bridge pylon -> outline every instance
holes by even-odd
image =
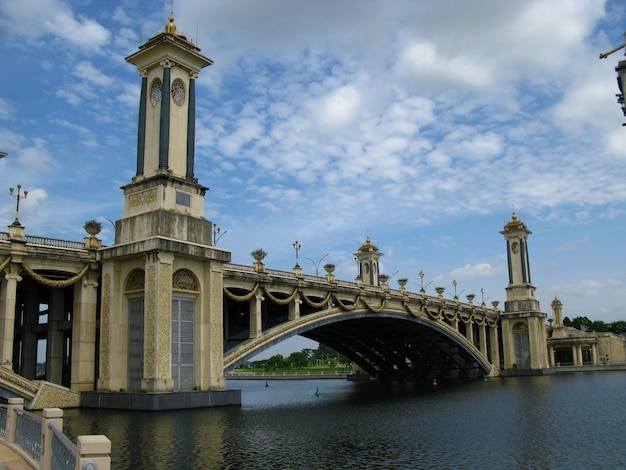
[[[224,390],[222,321],[223,264],[230,261],[230,252],[212,245],[212,223],[204,218],[204,198],[207,188],[199,184],[194,174],[195,106],[195,81],[202,69],[212,64],[186,36],[178,31],[171,16],[165,29],[139,47],[126,61],[136,66],[141,77],[136,174],[124,187],[124,216],[116,222],[114,245],[99,250],[102,266],[101,295],[99,391],[153,392]]]
[[[535,296],[535,288],[531,281],[530,264],[527,243],[528,236],[532,233],[521,220],[513,213],[511,221],[506,224],[501,232],[506,241],[509,276],[509,283],[506,289],[507,297],[504,310],[500,316],[504,357],[504,369],[545,369],[549,367],[546,344],[547,344],[545,321],[547,314],[541,312],[539,303]]]

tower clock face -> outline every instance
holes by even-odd
[[[185,88],[184,83],[179,79],[175,79],[172,85],[171,92],[173,101],[176,105],[180,106],[184,103],[185,99]]]
[[[161,99],[162,91],[162,84],[160,80],[159,79],[155,79],[152,83],[150,93],[150,99],[152,106],[157,106]]]

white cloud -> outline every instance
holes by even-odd
[[[312,110],[316,126],[320,128],[327,133],[335,133],[342,132],[347,127],[354,125],[361,105],[361,98],[359,93],[355,87],[351,86],[344,86],[340,88],[332,91],[325,96],[316,98],[309,106]]]
[[[95,68],[91,62],[86,61],[82,61],[75,66],[74,75],[80,78],[89,82],[94,85],[99,86],[110,86],[114,82],[113,78],[106,75],[99,70]]]
[[[417,41],[406,46],[401,54],[395,67],[396,72],[413,90],[424,89],[431,92],[440,92],[450,88],[485,88],[491,84],[492,80],[488,65],[466,56],[458,56],[446,57],[437,51],[434,44],[423,41]]]
[[[32,170],[39,172],[49,171],[54,164],[54,161],[51,157],[47,149],[45,148],[46,142],[40,139],[37,139],[34,146],[21,149],[18,153],[18,158],[19,164]]]
[[[485,277],[493,275],[493,269],[490,263],[478,263],[473,265],[467,264],[462,267],[454,269],[449,275],[454,279],[458,279],[476,277]]]
[[[110,32],[94,20],[75,14],[67,3],[51,0],[23,0],[4,2],[0,6],[3,12],[9,19],[6,24],[14,33],[22,36],[29,41],[42,36],[50,35],[65,41],[69,44],[80,49],[91,50],[96,50],[104,46],[110,38]]]

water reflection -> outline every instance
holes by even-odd
[[[312,381],[271,381],[268,388],[262,381],[231,381],[229,387],[242,389],[243,407],[238,407],[162,412],[124,412],[93,410],[67,410],[64,421],[66,433],[74,438],[81,434],[105,434],[112,440],[112,468],[284,469],[389,468],[617,468],[622,464],[623,430],[626,414],[621,404],[626,392],[626,378],[623,373],[497,379],[446,383],[433,387],[428,383],[354,383],[330,380]]]

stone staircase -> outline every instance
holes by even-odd
[[[0,388],[3,396],[7,397],[11,396],[24,398],[25,405],[25,409],[32,410],[40,410],[46,408],[70,408],[79,407],[80,403],[80,393],[72,391],[65,387],[49,382],[37,380],[35,381],[27,379],[7,368],[0,366]]]

